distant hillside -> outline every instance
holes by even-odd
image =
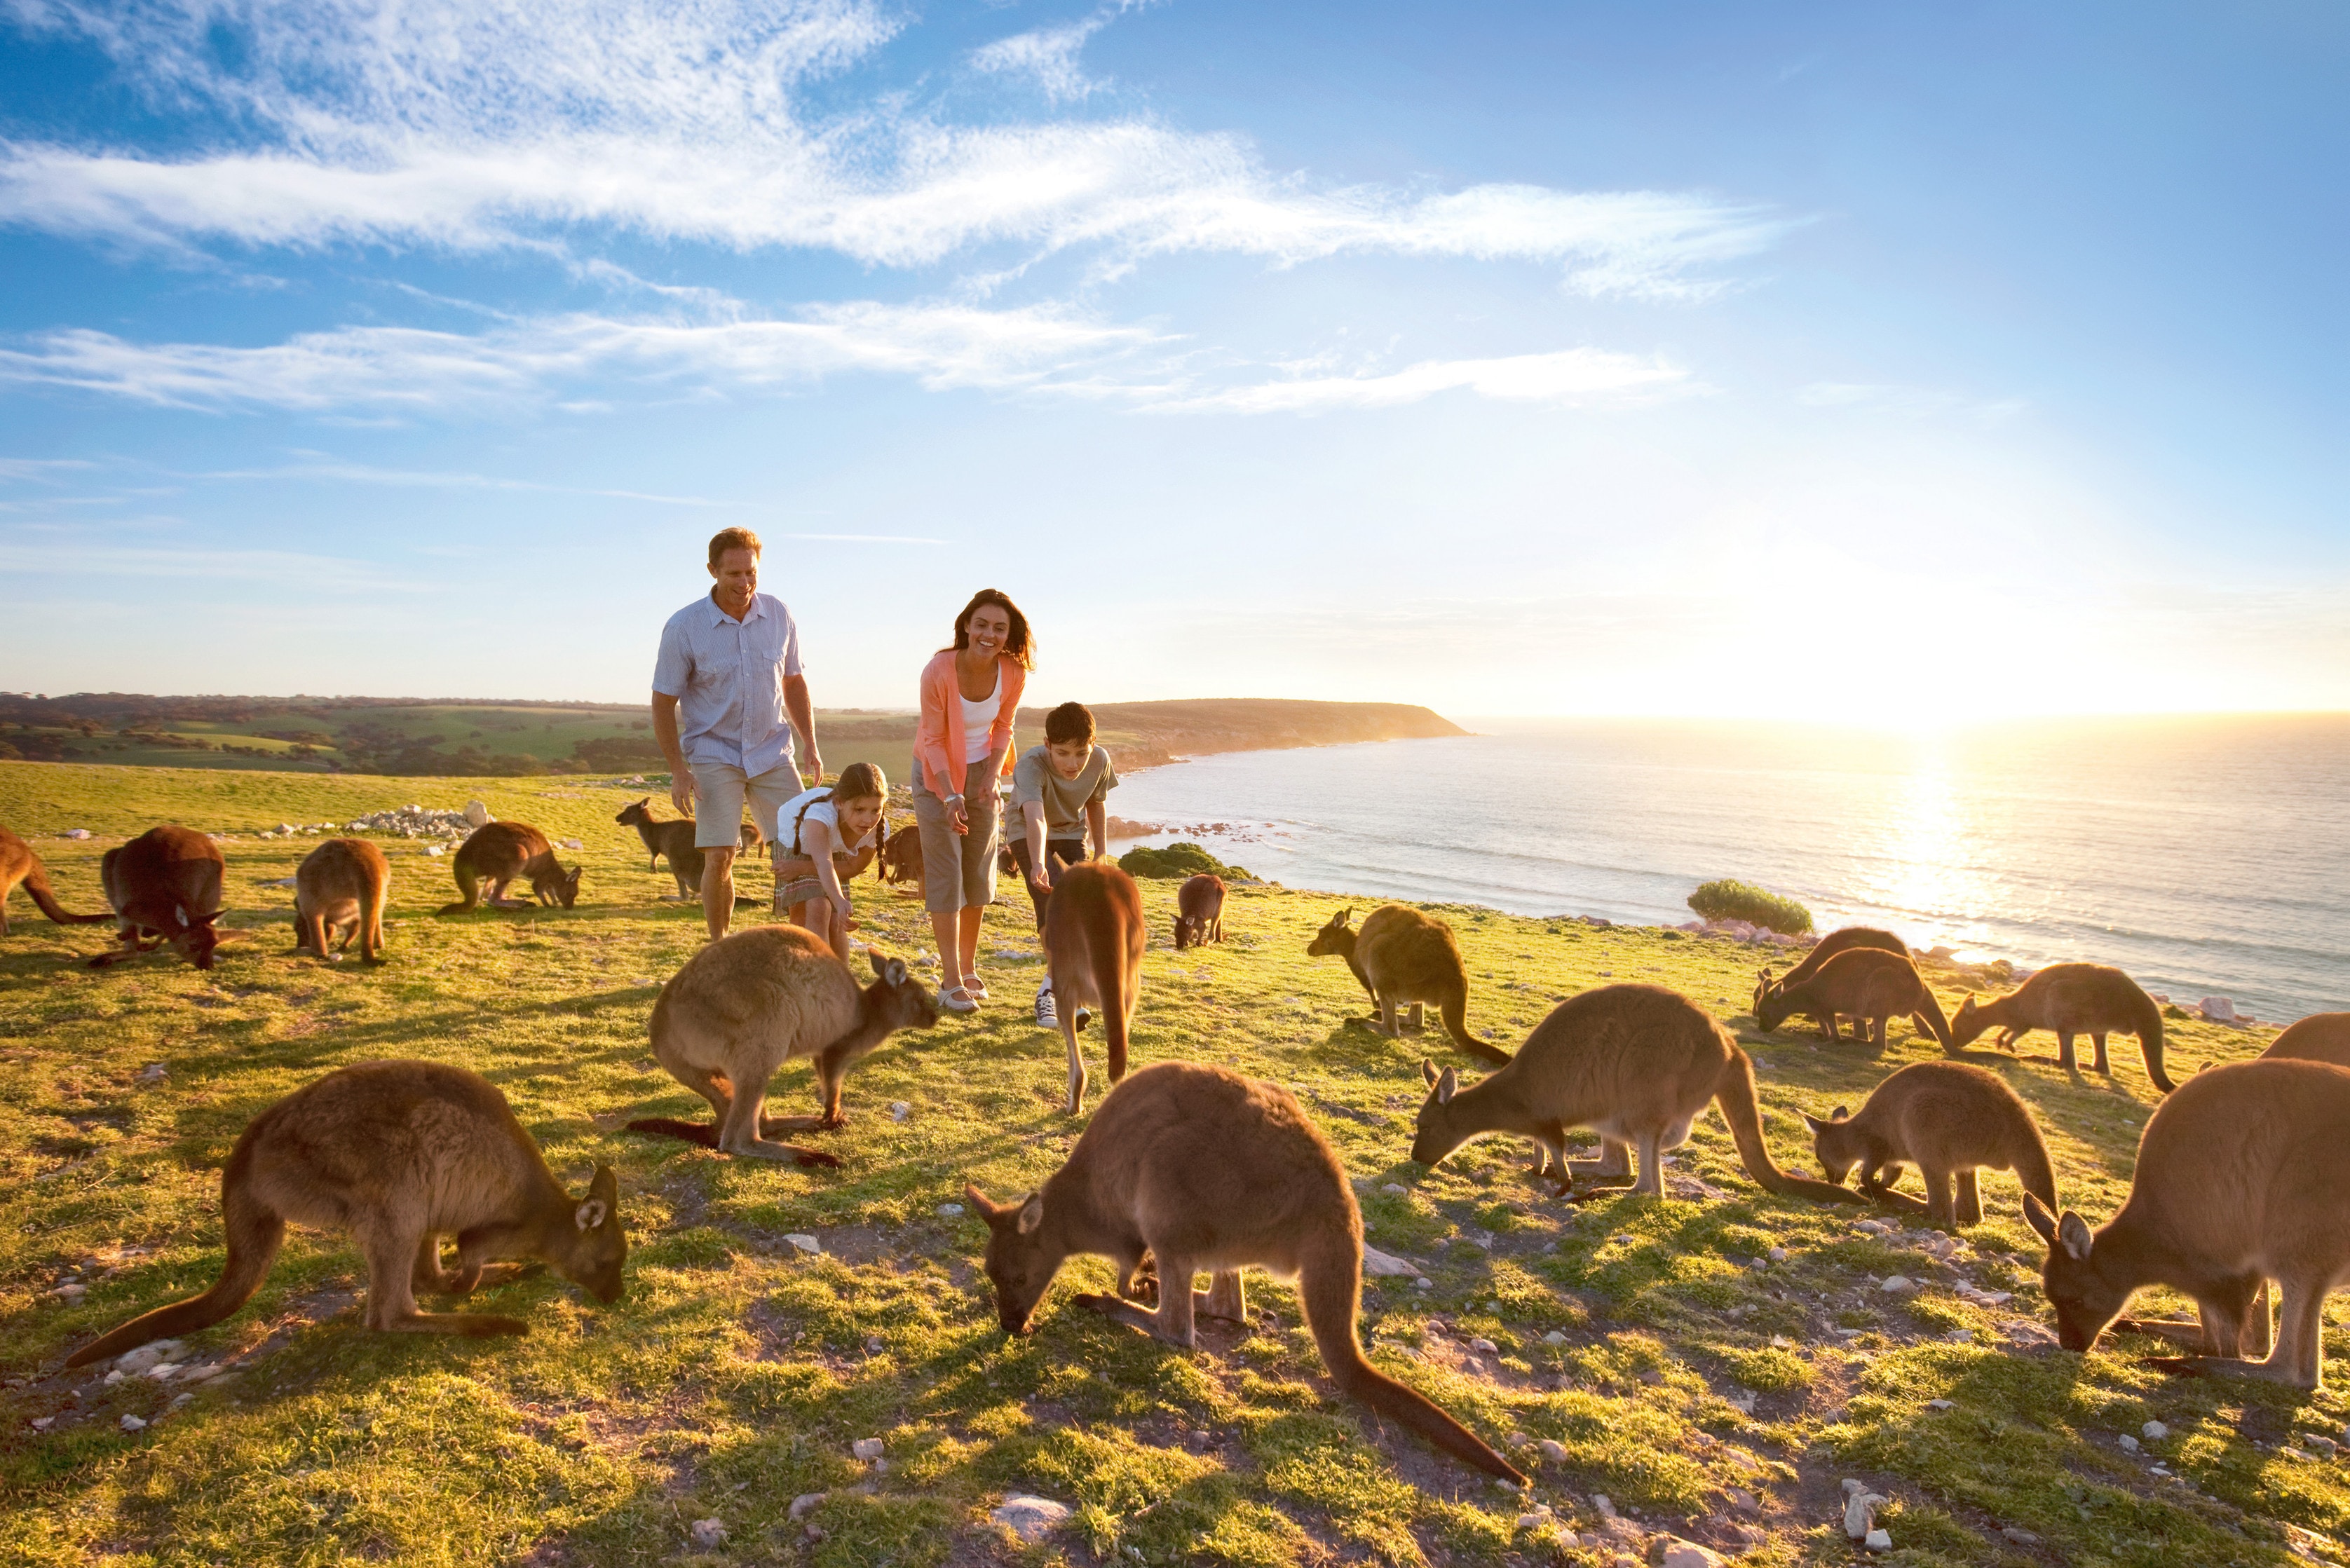
[[[639,773],[663,767],[644,706],[519,701],[225,696],[163,697],[122,693],[83,693],[54,698],[0,693],[0,759],[427,776],[525,776],[552,773]],[[1426,707],[1244,698],[1098,704],[1095,709],[1102,740],[1123,769],[1150,766],[1194,754],[1466,733]],[[828,769],[860,760],[878,762],[898,780],[907,774],[916,719],[910,711],[819,710],[816,727]],[[1041,740],[1045,710],[1024,707],[1018,715],[1018,744]]]

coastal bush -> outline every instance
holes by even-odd
[[[1717,879],[1702,885],[1686,899],[1689,907],[1704,920],[1739,919],[1786,935],[1800,935],[1813,929],[1812,914],[1801,904],[1747,883],[1732,879]]]
[[[1243,867],[1220,862],[1197,843],[1180,842],[1159,848],[1138,846],[1118,858],[1119,867],[1136,877],[1166,878],[1185,878],[1201,873],[1214,874],[1229,881],[1254,881],[1253,875]]]

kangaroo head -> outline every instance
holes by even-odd
[[[2095,1237],[2080,1214],[2068,1209],[2057,1217],[2033,1194],[2027,1192],[2023,1199],[2024,1217],[2050,1248],[2043,1268],[2043,1292],[2057,1314],[2059,1343],[2069,1351],[2086,1352],[2126,1305],[2129,1292],[2108,1283],[2095,1258]]]
[[[611,1166],[598,1166],[588,1194],[573,1210],[570,1227],[551,1262],[566,1276],[607,1303],[617,1302],[623,1293],[623,1272],[627,1245],[618,1210],[617,1175]]]
[[[1203,924],[1194,916],[1180,914],[1175,918],[1174,929],[1174,945],[1177,950],[1182,950],[1203,935],[1199,929]]]
[[[1348,907],[1331,918],[1320,929],[1309,944],[1306,955],[1315,957],[1347,953],[1352,950],[1355,935],[1349,925],[1353,908]]]
[[[965,1195],[973,1210],[988,1225],[990,1232],[983,1267],[995,1291],[1000,1323],[1007,1334],[1029,1334],[1034,1311],[1057,1272],[1061,1258],[1048,1250],[1043,1232],[1045,1208],[1041,1191],[1033,1191],[1016,1204],[994,1205],[975,1185],[966,1184]]]
[[[1773,988],[1766,985],[1759,989],[1752,1008],[1759,1029],[1765,1033],[1775,1032],[1794,1010],[1784,987]]]
[[[1773,990],[1773,976],[1770,968],[1766,967],[1758,971],[1758,978],[1750,1010],[1759,1015],[1762,1007]]]
[[[1989,1020],[1981,1016],[1983,1010],[1978,1008],[1974,996],[1969,992],[1950,1020],[1953,1045],[1963,1045],[1979,1037],[1989,1025]]]
[[[913,977],[905,961],[868,947],[868,956],[876,979],[865,992],[875,1008],[895,1028],[927,1028],[938,1023],[939,1014],[934,994],[926,983]]]
[[[1463,1141],[1461,1135],[1451,1128],[1448,1107],[1460,1089],[1457,1070],[1449,1066],[1440,1074],[1430,1062],[1422,1061],[1423,1076],[1429,1086],[1429,1095],[1418,1115],[1415,1136],[1409,1158],[1431,1169]]]
[[[210,970],[213,965],[215,953],[222,939],[214,925],[223,910],[191,918],[183,907],[175,910],[178,925],[165,929],[163,934],[172,947],[200,970]]]
[[[1805,1112],[1802,1116],[1814,1137],[1814,1150],[1826,1181],[1841,1185],[1861,1156],[1861,1141],[1849,1127],[1850,1114],[1846,1106],[1837,1106],[1829,1118],[1822,1119]]]
[[[556,890],[562,907],[568,909],[574,907],[577,894],[583,867],[576,865],[556,883]]]
[[[617,824],[631,826],[650,821],[649,805],[650,797],[647,796],[625,807],[615,818]]]

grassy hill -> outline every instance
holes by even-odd
[[[1349,973],[1302,950],[1336,899],[1270,888],[1236,891],[1219,949],[1169,951],[1172,884],[1145,886],[1152,921],[1135,1056],[1206,1058],[1292,1085],[1333,1138],[1360,1191],[1372,1242],[1425,1272],[1367,1285],[1363,1325],[1375,1359],[1492,1438],[1551,1440],[1530,1500],[1505,1492],[1333,1396],[1286,1286],[1252,1279],[1257,1322],[1178,1355],[1067,1303],[1111,1282],[1098,1262],[1068,1269],[1025,1340],[1003,1337],[978,1268],[983,1226],[941,1211],[972,1179],[999,1198],[1027,1191],[1066,1156],[1060,1044],[1026,1019],[1038,966],[1024,898],[990,910],[981,951],[999,1002],[884,1047],[850,1082],[840,1171],[783,1169],[625,1133],[626,1118],[699,1107],[649,1059],[645,1022],[658,986],[699,944],[699,921],[611,816],[634,792],[574,779],[404,779],[0,763],[0,819],[36,845],[69,907],[94,909],[101,849],[163,818],[225,834],[233,944],[209,974],[161,958],[92,972],[107,928],[53,928],[16,898],[0,956],[0,1560],[20,1563],[1602,1563],[1600,1493],[1634,1542],[1657,1531],[1725,1546],[1751,1528],[1752,1563],[1849,1563],[1838,1481],[1856,1477],[1895,1501],[1884,1522],[1899,1564],[2267,1564],[2331,1554],[2350,1521],[2340,1460],[2292,1447],[2296,1433],[2344,1434],[2339,1307],[2327,1332],[2335,1386],[2313,1399],[2267,1386],[2166,1378],[2134,1363],[2144,1340],[2074,1356],[2041,1343],[2036,1249],[2005,1175],[1984,1177],[1988,1218],[1943,1262],[1921,1232],[1866,1233],[1853,1211],[1762,1195],[1711,1115],[1672,1168],[1669,1199],[1561,1203],[1529,1183],[1524,1148],[1486,1140],[1429,1173],[1405,1159],[1423,1057],[1458,1053],[1369,1033]],[[491,1075],[575,1190],[599,1159],[618,1165],[632,1247],[627,1297],[608,1309],[545,1274],[484,1293],[484,1308],[528,1317],[528,1338],[489,1342],[369,1335],[355,1324],[363,1270],[347,1238],[296,1231],[255,1300],[189,1346],[231,1374],[191,1387],[58,1371],[67,1351],[132,1313],[202,1288],[220,1267],[219,1170],[240,1129],[264,1106],[340,1064],[405,1054],[463,1064]],[[1757,953],[1730,941],[1449,908],[1472,975],[1471,1024],[1513,1043],[1559,999],[1610,980],[1671,983],[1738,1028],[1759,1059],[1769,1135],[1783,1163],[1808,1163],[1797,1112],[1857,1103],[1891,1067],[1931,1054],[1903,1028],[1882,1061],[1804,1034],[1757,1035],[1744,1013]],[[577,909],[437,919],[448,863],[397,840],[390,963],[377,971],[291,957],[288,877],[308,844],[253,836],[261,828],[472,798],[585,844]],[[2152,1091],[2126,1042],[2112,1081],[2059,1072],[2043,1035],[1999,1068],[2043,1118],[2066,1199],[2101,1220],[2123,1196]],[[1055,1497],[1076,1511],[1048,1542],[1022,1549],[986,1521],[1008,1490]],[[876,943],[911,954],[929,947],[918,904],[864,880],[854,891]],[[2175,1067],[2256,1054],[2268,1033],[2175,1023]],[[2154,1418],[2170,1434],[2133,1455],[2116,1440]],[[813,1098],[797,1067],[778,1077],[780,1102]],[[885,1439],[886,1470],[850,1457],[867,1437]],[[1959,1282],[2015,1298],[1992,1307],[1959,1296]],[[698,1549],[691,1526],[715,1518],[724,1542]],[[1949,1006],[1971,977],[1933,972]]]

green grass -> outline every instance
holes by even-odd
[[[1075,1290],[1108,1288],[1106,1266],[1073,1264],[1023,1341],[1002,1336],[976,1266],[983,1228],[936,1213],[971,1178],[1001,1199],[1033,1187],[1066,1152],[1059,1042],[1025,1019],[1038,970],[1025,898],[990,911],[982,954],[1000,1000],[983,1014],[892,1042],[852,1078],[838,1172],[775,1168],[619,1131],[628,1117],[697,1107],[649,1058],[644,1027],[656,986],[699,945],[699,919],[611,817],[635,793],[577,779],[430,780],[0,763],[0,817],[43,854],[68,906],[96,909],[99,853],[160,819],[226,833],[233,945],[210,974],[161,957],[92,972],[107,928],[52,928],[18,898],[0,955],[0,1562],[33,1563],[1605,1563],[1514,1520],[1526,1504],[1332,1396],[1286,1286],[1253,1277],[1259,1324],[1177,1355],[1066,1303]],[[1152,922],[1135,1055],[1214,1060],[1298,1088],[1357,1177],[1373,1245],[1415,1259],[1434,1283],[1370,1282],[1362,1325],[1375,1357],[1498,1442],[1516,1433],[1562,1445],[1534,1494],[1585,1532],[1599,1491],[1650,1526],[1720,1542],[1730,1488],[1762,1499],[1758,1564],[1848,1562],[1836,1482],[1856,1475],[1893,1499],[1898,1563],[2269,1564],[2350,1531],[2350,1490],[2338,1460],[2286,1457],[2280,1440],[2350,1417],[2341,1397],[2158,1376],[2113,1343],[2087,1357],[2010,1345],[2002,1323],[2045,1316],[2012,1179],[1985,1176],[1990,1220],[1970,1231],[1954,1272],[1901,1236],[1861,1234],[1850,1212],[1766,1199],[1745,1179],[1715,1117],[1673,1166],[1673,1197],[1563,1205],[1529,1185],[1523,1148],[1486,1140],[1428,1173],[1405,1159],[1422,1056],[1456,1053],[1369,1033],[1348,971],[1302,950],[1336,901],[1309,894],[1235,888],[1221,948],[1169,951],[1174,884],[1144,884]],[[485,1308],[527,1316],[528,1338],[477,1342],[369,1335],[355,1324],[359,1263],[344,1237],[297,1231],[256,1299],[191,1345],[239,1369],[176,1407],[172,1386],[58,1373],[68,1349],[131,1313],[201,1288],[219,1268],[218,1169],[257,1110],[339,1064],[400,1054],[456,1062],[489,1074],[575,1189],[598,1159],[618,1164],[633,1248],[627,1298],[607,1309],[545,1275],[485,1293]],[[1742,1013],[1758,953],[1724,940],[1511,917],[1447,906],[1471,969],[1471,1025],[1514,1042],[1559,999],[1610,979],[1674,984],[1741,1030],[1759,1058],[1770,1135],[1784,1163],[1808,1163],[1795,1112],[1848,1103],[1928,1044],[1901,1030],[1882,1061],[1798,1033],[1758,1037]],[[251,836],[258,828],[473,798],[587,846],[577,909],[440,919],[448,862],[389,840],[396,875],[389,964],[375,971],[292,958],[287,877],[307,845]],[[2044,1120],[2066,1198],[2100,1220],[2120,1201],[2151,1093],[2133,1050],[2117,1041],[2116,1079],[2068,1078],[2043,1056],[2000,1068]],[[1071,1525],[1037,1548],[1014,1547],[985,1518],[1014,1489],[1070,1503]],[[854,887],[869,937],[908,953],[930,947],[918,905],[866,879]],[[2185,1067],[2256,1054],[2269,1033],[2178,1022],[2173,1059]],[[2153,1417],[2172,1435],[2136,1459],[2112,1440]],[[1949,1289],[1960,1276],[2018,1299],[1987,1311]],[[856,1462],[851,1441],[884,1438],[886,1472]],[[78,1305],[47,1293],[92,1258]],[[785,1108],[812,1096],[797,1067],[778,1080]],[[690,1524],[716,1517],[727,1541],[699,1552]],[[1892,1272],[1927,1282],[1912,1297],[1873,1287]],[[818,1235],[826,1254],[802,1258],[783,1238]],[[1934,971],[1948,1005],[1969,977]],[[795,1496],[829,1494],[795,1521]]]

